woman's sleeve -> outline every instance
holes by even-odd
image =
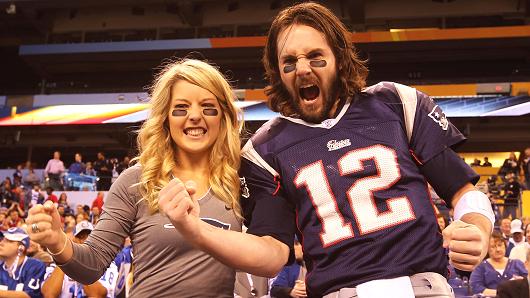
[[[470,284],[472,289],[472,293],[474,294],[478,294],[483,292],[486,288],[485,283],[485,275],[486,265],[483,261],[479,266],[478,265],[472,273],[471,272],[470,280]]]
[[[73,256],[67,263],[59,265],[62,270],[70,277],[83,284],[91,284],[99,279],[104,273],[122,247],[125,238],[129,235],[135,221],[137,210],[137,201],[136,194],[131,186],[137,182],[140,170],[139,166],[135,166],[123,172],[113,184],[106,197],[101,216],[97,224],[84,244],[79,244],[73,243]]]

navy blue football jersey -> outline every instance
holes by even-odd
[[[464,140],[464,136],[448,121],[443,112],[428,96],[409,87],[389,82],[383,82],[366,89],[353,100],[345,104],[335,118],[326,120],[319,124],[311,124],[299,119],[279,117],[265,123],[245,145],[241,169],[242,203],[249,232],[260,236],[269,235],[291,246],[296,232],[301,240],[309,274],[305,280],[310,297],[319,297],[344,287],[352,287],[371,280],[407,276],[421,272],[436,272],[446,276],[447,257],[442,246],[442,238],[436,219],[426,180],[420,171],[421,165],[448,148]],[[440,175],[451,175],[441,170]]]
[[[10,277],[10,273],[6,270],[4,262],[0,266],[0,290],[20,291],[24,292],[33,298],[38,297],[42,297],[41,290],[41,283],[42,283],[46,268],[45,264],[38,260],[26,256],[25,259],[21,265],[17,267],[14,273]]]

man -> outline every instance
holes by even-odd
[[[83,285],[67,277],[62,270],[54,264],[52,264],[46,269],[46,273],[42,289],[43,295],[47,297],[59,297],[63,298],[70,297],[106,297],[113,298],[117,279],[118,277],[118,271],[114,262],[113,262],[102,277],[97,281],[90,285]],[[76,225],[73,241],[77,243],[84,243],[93,229],[94,229],[93,225],[87,221],[82,221]]]
[[[63,190],[63,184],[62,177],[65,171],[64,163],[60,159],[60,152],[56,150],[53,154],[53,158],[49,160],[44,171],[44,175],[49,186],[56,190]]]
[[[530,297],[530,280],[527,276],[522,278],[511,280],[500,283],[497,289],[497,298],[523,298]],[[525,267],[530,273],[530,250],[527,250],[526,253]]]
[[[97,176],[99,179],[97,182],[97,189],[105,191],[109,190],[111,185],[112,173],[112,165],[110,161],[105,158],[104,152],[97,152],[97,160],[93,162],[93,167],[96,172]]]
[[[3,232],[2,239],[0,242],[0,258],[4,260],[0,267],[0,297],[42,297],[40,290],[45,271],[45,266],[41,261],[25,256],[29,245],[29,238],[26,232],[21,228],[14,227]]]
[[[482,167],[492,167],[492,165],[489,161],[489,158],[488,157],[484,157],[484,164],[483,162]]]
[[[510,230],[512,237],[509,239],[507,248],[505,256],[510,256],[511,250],[515,247],[522,245],[524,245],[525,240],[523,235],[522,222],[522,221],[518,219],[515,219],[511,221],[511,230]]]
[[[301,244],[295,238],[294,246],[295,262],[291,265],[284,267],[272,284],[271,289],[271,297],[276,298],[288,298],[292,297],[297,298],[302,298],[307,297],[306,291],[305,278],[307,271],[303,258],[303,253]]]
[[[447,262],[445,247],[449,249],[449,259],[456,268],[471,271],[486,254],[494,219],[489,198],[472,186],[479,178],[451,148],[465,139],[429,97],[409,87],[387,82],[364,89],[367,68],[357,57],[350,43],[350,34],[336,16],[319,4],[307,2],[283,9],[271,24],[263,60],[270,85],[266,90],[271,108],[283,115],[266,123],[245,145],[241,167],[242,203],[249,229],[247,234],[236,234],[209,228],[196,215],[200,205],[190,197],[195,191],[177,179],[172,180],[161,192],[159,202],[162,211],[190,242],[227,264],[256,275],[273,276],[288,262],[295,232],[302,241],[307,268],[306,288],[308,297],[389,297],[407,297],[420,296],[453,297],[446,280]],[[454,208],[455,221],[440,234],[428,192],[426,181]]]
[[[512,248],[509,255],[509,259],[518,259],[525,263],[526,259],[526,254],[528,250],[529,248],[530,250],[530,227],[527,226],[525,230],[525,241],[521,241],[523,242],[521,244],[516,246]]]
[[[500,227],[500,231],[502,234],[503,240],[504,238],[507,242],[511,236],[511,219],[506,217],[501,220]]]
[[[74,160],[75,158],[75,162],[70,165],[69,170],[69,174],[81,174],[85,172],[86,167],[84,163],[82,161],[82,155],[79,153],[75,153]]]

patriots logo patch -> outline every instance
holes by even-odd
[[[240,184],[241,192],[241,196],[245,198],[249,198],[250,194],[249,193],[249,189],[246,182],[245,177],[240,177]]]
[[[448,125],[449,123],[446,116],[442,110],[437,104],[428,115],[431,119],[439,125],[443,130],[447,130],[448,129]]]

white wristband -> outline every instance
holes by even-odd
[[[476,190],[465,192],[460,199],[457,204],[454,208],[454,219],[458,220],[466,214],[471,213],[477,213],[481,214],[485,216],[491,221],[493,230],[495,220],[495,216],[493,212],[489,198],[483,193]]]

